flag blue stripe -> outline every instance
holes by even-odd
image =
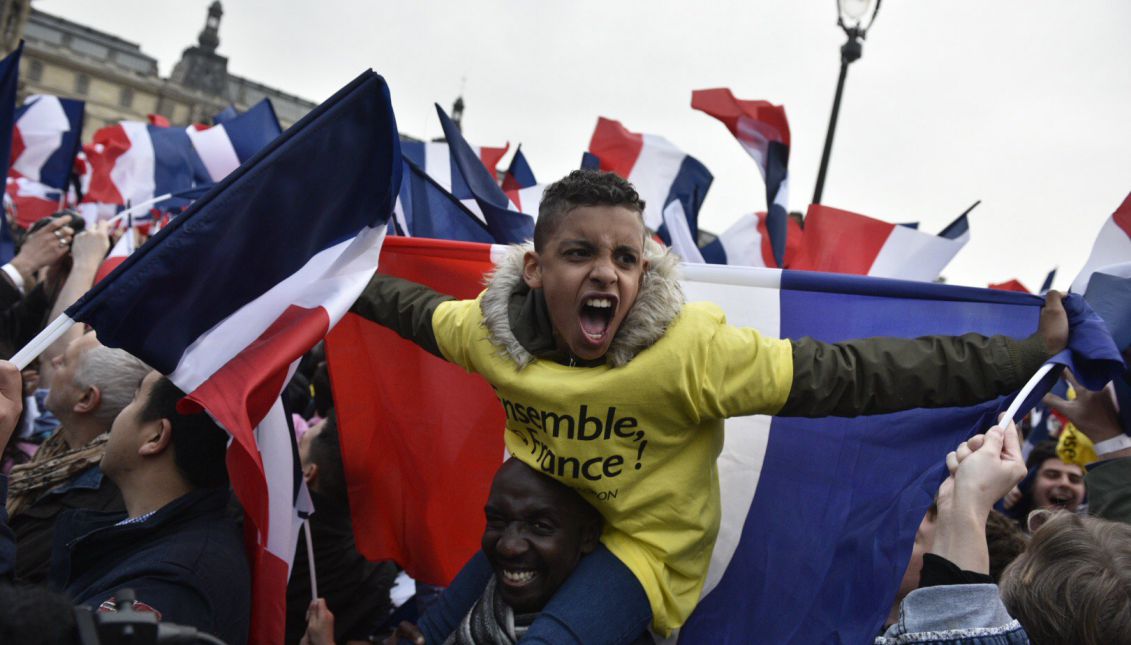
[[[224,124],[224,128],[241,163],[252,157],[282,132],[271,103],[269,99],[264,99],[242,114],[229,120]]]
[[[199,182],[210,182],[211,178],[190,140],[186,131],[182,128],[168,128],[150,125],[146,127],[154,150],[154,196],[170,193],[177,193],[191,189]]]
[[[40,171],[40,182],[57,189],[65,189],[71,176],[75,157],[80,149],[85,107],[85,102],[76,100],[59,98],[60,103],[70,125],[70,130],[63,134],[60,145],[45,162]]]
[[[409,236],[487,243],[493,243],[494,239],[485,226],[455,198],[412,162],[405,160],[403,177],[400,193],[401,207],[404,213]]]
[[[0,165],[4,170],[4,176],[6,177],[10,162],[10,153],[12,145],[12,133],[15,120],[16,106],[16,95],[18,83],[19,62],[23,47],[22,39],[17,49],[0,61]],[[15,249],[4,210],[0,208],[0,263],[6,263],[14,257]]]

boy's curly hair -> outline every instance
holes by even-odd
[[[587,169],[573,170],[569,175],[547,187],[541,201],[533,239],[536,252],[541,252],[568,213],[578,206],[607,206],[624,207],[642,216],[645,204],[630,182],[613,173]]]

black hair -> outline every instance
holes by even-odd
[[[547,187],[543,195],[534,232],[535,251],[541,252],[568,213],[579,206],[606,206],[623,207],[642,216],[645,204],[631,183],[614,173],[585,169],[573,171],[565,177]]]
[[[139,414],[140,421],[146,422],[167,419],[170,423],[172,435],[171,440],[175,465],[183,477],[195,488],[219,488],[228,486],[229,481],[225,458],[229,435],[204,411],[185,415],[177,411],[177,403],[186,395],[165,376],[161,376],[154,384],[146,401]]]
[[[319,433],[315,436],[310,445],[310,459],[318,468],[317,484],[319,492],[326,496],[344,503],[348,501],[336,414],[331,411]]]

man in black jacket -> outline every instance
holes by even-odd
[[[116,593],[125,588],[134,589],[140,607],[150,608],[165,621],[194,627],[232,643],[246,642],[250,616],[250,574],[238,526],[224,513],[229,499],[225,454],[228,435],[203,412],[182,416],[175,407],[184,394],[166,378],[153,371],[144,378],[135,398],[114,421],[102,461],[103,472],[120,488],[126,509],[126,514],[74,511],[62,515],[56,528],[51,577],[54,587],[64,590],[75,602],[113,612],[117,607]]]

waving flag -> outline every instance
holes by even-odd
[[[18,87],[19,62],[23,47],[22,39],[17,49],[0,61],[0,163],[6,178],[12,147],[12,137],[15,114],[16,95]],[[15,254],[14,242],[4,210],[0,207],[0,263],[7,263]]]
[[[907,562],[916,529],[945,473],[944,455],[961,441],[989,425],[1008,400],[1004,398],[971,408],[924,409],[852,419],[791,419],[760,416],[727,420],[724,451],[718,461],[722,490],[723,520],[702,601],[679,637],[680,642],[763,643],[869,642],[886,616]],[[419,580],[445,585],[479,546],[483,525],[482,506],[503,453],[503,410],[487,382],[429,354],[386,329],[351,314],[328,337],[327,352],[338,409],[343,455],[358,548],[370,559],[394,558]],[[773,337],[813,336],[826,342],[873,335],[905,336],[975,332],[1026,336],[1035,329],[1042,301],[1038,297],[959,287],[789,271],[686,264],[683,285],[689,300],[710,300],[722,305],[731,324],[753,327]],[[382,252],[382,270],[463,298],[475,296],[501,247],[422,240],[390,239]],[[1096,334],[1095,322],[1074,314],[1073,348],[1088,346],[1076,332]],[[1118,360],[1104,331],[1108,348],[1083,355],[1106,360],[1098,366],[1110,371]]]
[[[516,151],[510,165],[503,178],[502,185],[503,190],[513,206],[513,210],[537,217],[538,210],[546,185],[538,183],[524,155],[520,146]]]
[[[85,104],[80,101],[45,95],[34,95],[28,97],[23,106],[17,110],[15,128],[12,134],[12,156],[9,175],[28,179],[56,189],[65,189],[69,180],[74,160],[80,148]]]
[[[768,214],[764,212],[743,214],[733,224],[700,250],[705,261],[709,263],[773,268],[777,266],[777,261],[774,257],[767,225]],[[791,268],[802,248],[804,231],[800,223],[793,218],[788,218],[787,225],[786,251],[784,255],[784,268]]]
[[[1101,228],[1090,255],[1083,268],[1071,285],[1071,292],[1082,293],[1086,291],[1089,279],[1093,273],[1110,265],[1131,262],[1131,193],[1129,193],[1122,203]]]
[[[208,177],[208,173],[196,152],[186,130],[179,128],[167,128],[140,122],[123,122],[102,128],[95,133],[91,144],[83,147],[91,173],[89,186],[84,197],[84,202],[121,205],[137,204],[167,193],[177,193],[191,189],[203,178]]]
[[[692,95],[692,108],[702,111],[724,123],[757,165],[765,181],[767,209],[766,226],[776,266],[784,266],[787,236],[788,190],[788,164],[790,144],[790,130],[784,108],[765,101],[737,100],[727,88],[696,90]]]
[[[227,459],[232,485],[243,506],[253,578],[252,642],[270,644],[282,642],[286,583],[296,543],[299,512],[306,506],[289,429],[278,397],[300,357],[330,329],[350,307],[373,274],[401,176],[399,141],[385,80],[370,70],[352,82],[223,180],[121,264],[66,312],[72,319],[92,324],[104,345],[124,348],[158,369],[189,395],[185,403],[201,406],[233,436]]]
[[[265,98],[242,114],[226,119],[222,123],[211,126],[195,125],[186,129],[189,139],[207,171],[206,181],[217,182],[272,141],[282,132],[270,100]]]
[[[42,218],[47,217],[60,210],[63,200],[63,192],[40,183],[23,177],[14,178],[8,177],[6,187],[7,195],[11,201],[17,225],[26,229]]]
[[[455,166],[450,143],[445,141],[434,142],[402,141],[402,155],[421,169],[442,187],[449,191],[459,195],[461,199],[471,199],[470,193],[460,184],[461,174]],[[474,157],[479,159],[484,167],[493,176],[499,163],[509,148],[509,143],[502,147],[470,146]],[[460,190],[452,190],[457,185]]]
[[[469,207],[476,215],[481,217],[497,243],[521,243],[533,237],[534,220],[531,216],[511,209],[510,201],[496,182],[493,165],[490,170],[480,163],[481,156],[463,138],[461,132],[437,103],[436,108],[446,139],[449,143],[452,163],[452,193]]]
[[[713,180],[713,176],[701,162],[685,153],[661,136],[630,132],[620,122],[600,117],[591,139],[588,152],[599,162],[601,170],[613,172],[632,182],[645,204],[644,218],[646,226],[654,231],[683,258],[692,261],[703,261],[698,249],[698,211]]]
[[[917,410],[851,419],[789,419],[760,416],[728,420],[719,468],[724,516],[702,601],[678,639],[688,643],[868,643],[879,630],[906,567],[916,529],[945,474],[944,457],[960,441],[988,426],[1007,401],[1005,397],[976,407]],[[429,354],[386,329],[351,314],[328,337],[327,352],[338,409],[343,455],[358,548],[370,559],[394,558],[419,580],[445,585],[479,546],[484,520],[481,508],[503,454],[503,410],[487,382]],[[724,307],[729,321],[778,337],[812,336],[828,341],[876,335],[912,336],[974,332],[1026,336],[1036,328],[1041,304],[1040,298],[970,288],[788,271],[686,264],[683,285],[689,300],[710,300]],[[481,288],[483,275],[505,249],[485,245],[390,238],[382,253],[382,271],[422,282],[457,297],[473,297]],[[1096,334],[1095,324],[1071,305],[1074,314],[1073,348],[1088,345],[1077,334]],[[1109,371],[1117,360],[1107,338],[1107,352],[1084,353]]]
[[[437,183],[415,164],[405,158],[401,184],[394,211],[395,217],[390,221],[392,233],[402,236],[490,243],[495,240],[484,223],[459,200]]]
[[[933,282],[970,237],[962,224],[951,224],[945,232],[956,237],[936,236],[907,227],[881,221],[862,215],[821,205],[811,205],[805,219],[805,235],[800,255],[790,267],[794,269],[886,277]]]

